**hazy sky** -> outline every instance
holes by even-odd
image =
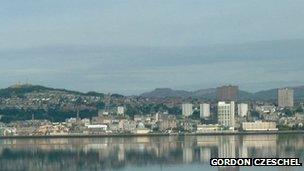
[[[304,0],[298,0],[190,0],[114,0],[110,1],[92,0],[14,0],[2,0],[0,4],[0,70],[1,78],[0,87],[4,88],[19,81],[60,88],[84,91],[112,92],[126,94],[138,94],[159,87],[167,87],[190,90],[214,87],[224,84],[238,84],[243,90],[256,91],[263,89],[304,84]]]

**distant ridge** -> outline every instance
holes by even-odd
[[[216,88],[203,89],[195,91],[175,90],[168,88],[158,88],[154,90],[153,91],[144,93],[140,95],[141,97],[152,98],[173,98],[171,97],[180,98],[189,98],[189,97],[208,100],[215,100],[216,98]],[[255,93],[251,93],[246,91],[240,90],[239,95],[239,99],[242,100],[276,100],[277,98],[277,88],[273,89],[272,89],[260,91]],[[304,99],[304,86],[299,86],[297,87],[287,87],[294,89],[295,94],[294,98],[297,100],[302,99]]]
[[[104,96],[104,94],[102,93],[92,92],[84,93],[76,91],[69,90],[63,89],[52,88],[39,85],[23,84],[18,84],[2,89],[0,89],[0,97],[6,97],[19,96],[21,97],[27,93],[39,92],[56,91],[68,94],[80,95],[97,96]]]
[[[167,98],[174,97],[184,97],[182,98],[190,97],[192,96],[191,92],[186,91],[182,90],[174,90],[170,88],[157,88],[153,91],[141,94],[140,96],[145,97],[147,97],[162,98],[169,97]]]
[[[156,88],[155,90],[141,94],[140,97],[151,98],[193,98],[209,100],[216,100],[216,88],[202,89],[194,91],[176,90],[169,88]],[[92,91],[85,93],[77,91],[70,90],[64,89],[52,88],[39,85],[23,84],[17,84],[4,89],[0,89],[0,97],[8,97],[19,96],[21,97],[27,93],[39,92],[56,91],[68,94],[80,95],[89,96],[96,96],[103,97],[106,95],[103,93]],[[240,100],[277,100],[277,88],[274,89],[265,90],[254,93],[251,93],[246,91],[240,90],[239,95]],[[295,87],[287,87],[294,89],[295,94],[294,95],[295,100],[304,100],[304,86],[299,86]],[[118,94],[113,94],[110,96],[120,98],[125,96]]]

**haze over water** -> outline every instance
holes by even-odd
[[[221,170],[264,170],[279,171],[283,170],[290,171],[298,171],[303,170],[303,167],[245,167],[231,168],[225,167],[219,168],[210,166],[209,162],[210,158],[217,157],[235,157],[266,158],[283,157],[299,158],[302,163],[304,158],[304,135],[299,134],[295,135],[255,135],[233,136],[192,136],[180,137],[176,136],[164,137],[153,137],[105,138],[68,138],[46,139],[0,139],[0,170],[103,170],[128,171],[147,170],[186,171]]]

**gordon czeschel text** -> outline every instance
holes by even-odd
[[[211,158],[210,161],[210,165],[213,166],[302,166],[302,164],[299,159],[300,158]]]

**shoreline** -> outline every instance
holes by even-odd
[[[175,133],[171,134],[167,133],[158,133],[138,134],[107,134],[91,135],[81,134],[61,135],[30,135],[28,136],[22,135],[4,136],[0,136],[0,139],[27,139],[54,138],[104,138],[119,137],[123,138],[130,137],[145,137],[170,136],[216,136],[223,135],[221,136],[230,135],[269,135],[278,134],[276,135],[285,134],[304,134],[304,130],[299,130],[297,131],[269,131],[265,132],[257,131],[251,131],[243,132],[245,131],[229,132],[216,132],[196,133]]]

